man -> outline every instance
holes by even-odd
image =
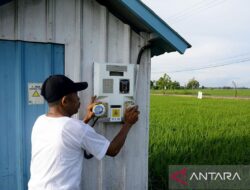
[[[76,92],[86,89],[88,85],[86,82],[75,83],[64,75],[53,75],[46,79],[42,86],[41,93],[48,103],[49,107],[48,113],[41,116],[37,119],[33,127],[31,140],[32,146],[32,156],[30,169],[31,173],[31,176],[28,184],[29,190],[79,190],[80,186],[82,166],[83,156],[83,149],[87,150],[98,159],[102,159],[106,155],[114,157],[118,154],[124,143],[127,135],[131,127],[138,119],[139,112],[137,106],[127,109],[124,116],[124,123],[119,132],[111,142],[101,135],[96,133],[94,129],[87,124],[95,114],[91,111],[95,103],[95,98],[93,98],[87,109],[87,113],[83,121],[71,118],[73,114],[77,113],[80,106],[79,98]]]

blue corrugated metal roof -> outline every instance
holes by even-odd
[[[158,16],[149,8],[139,0],[96,0],[101,4],[106,6],[113,14],[119,18],[124,22],[130,25],[135,31],[140,32],[147,32],[155,34],[156,37],[150,40],[152,45],[151,52],[152,56],[162,54],[166,52],[170,52],[177,51],[182,54],[184,53],[186,49],[192,46],[183,38],[168,25]]]

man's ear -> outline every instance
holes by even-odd
[[[67,96],[63,96],[61,100],[61,103],[64,107],[67,103],[68,105],[68,97]]]

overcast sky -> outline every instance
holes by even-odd
[[[192,45],[192,49],[187,49],[184,55],[177,53],[168,53],[152,58],[152,67],[151,80],[158,80],[165,72],[174,80],[179,81],[183,86],[193,77],[206,87],[233,86],[232,81],[236,82],[237,86],[241,86],[250,87],[250,4],[250,0],[141,0],[148,6],[169,25],[187,41]]]

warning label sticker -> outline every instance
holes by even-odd
[[[121,108],[111,108],[111,116],[110,121],[121,121]]]
[[[28,83],[28,103],[29,105],[40,104],[44,104],[44,100],[42,96],[41,95],[41,91],[42,83]]]
[[[39,95],[38,91],[35,91],[32,96],[33,97],[40,97],[40,93]]]

